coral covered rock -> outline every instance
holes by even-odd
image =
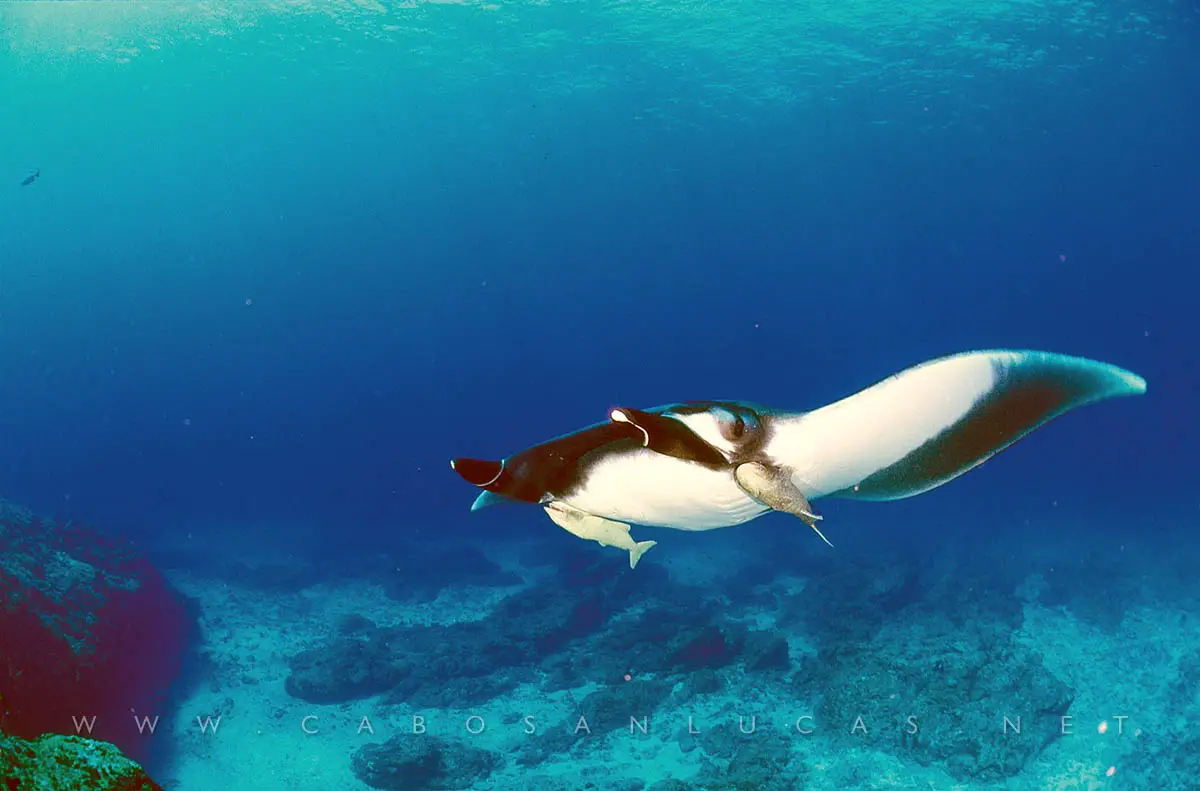
[[[129,543],[84,526],[42,519],[23,509],[0,501],[0,655],[0,730],[29,740],[45,733],[76,735],[85,722],[91,726],[86,735],[112,742],[127,754],[144,761],[151,733],[140,733],[134,716],[151,717],[164,713],[168,688],[180,672],[193,623],[182,600],[157,571]]]
[[[112,744],[71,736],[47,735],[33,741],[28,741],[0,734],[0,787],[7,791],[162,791],[161,787],[147,776],[140,766],[127,758]]]

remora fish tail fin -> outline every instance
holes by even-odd
[[[1093,401],[1145,393],[1144,379],[1118,367],[1089,359],[1038,351],[986,350],[945,357],[910,368],[860,392],[815,411],[781,421],[767,449],[771,456],[791,469],[795,481],[810,497],[839,496],[870,500],[891,500],[914,496],[953,480],[1063,413]]]
[[[630,568],[635,569],[639,561],[644,553],[657,544],[657,542],[652,540],[635,542],[633,547],[629,549]]]

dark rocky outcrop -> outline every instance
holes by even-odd
[[[730,664],[740,655],[742,647],[740,640],[733,639],[717,626],[710,625],[703,628],[698,633],[678,646],[667,659],[668,664],[674,668],[689,671],[694,671],[707,668],[714,669],[725,667]]]
[[[485,787],[487,778],[502,762],[498,755],[461,741],[454,741],[427,735],[408,735],[394,737],[385,743],[364,746],[354,754],[352,762],[353,772],[358,779],[370,787],[387,791],[449,791]]]
[[[301,652],[291,660],[291,673],[284,684],[287,692],[294,697],[316,703],[335,703],[367,697],[388,691],[405,676],[403,667],[394,662],[387,643],[368,632],[364,637],[342,637],[325,646]]]
[[[519,755],[527,766],[574,747],[583,737],[573,732],[578,715],[587,717],[595,741],[616,729],[628,730],[631,717],[656,719],[669,698],[676,707],[699,695],[708,695],[726,688],[728,677],[754,677],[783,684],[794,665],[786,639],[778,632],[754,629],[725,615],[710,591],[672,581],[664,570],[650,565],[631,572],[625,558],[615,553],[580,551],[572,547],[563,553],[558,567],[533,585],[516,590],[479,621],[424,626],[381,627],[359,616],[335,625],[329,640],[293,656],[286,690],[294,697],[323,704],[380,696],[383,703],[425,709],[482,707],[504,697],[522,684],[539,683],[549,693],[591,684],[601,687],[571,709],[571,722],[549,724]]]
[[[646,733],[664,726],[655,722],[655,712],[670,695],[673,683],[662,680],[635,680],[611,685],[588,694],[569,715],[566,719],[532,737],[521,749],[518,758],[520,765],[531,766],[539,764],[553,756],[565,754],[577,745],[594,742],[611,733],[623,729],[632,735],[640,733],[644,725]]]
[[[806,771],[800,763],[793,760],[793,743],[786,734],[772,731],[757,732],[749,736],[740,732],[740,725],[722,725],[711,730],[703,738],[707,754],[729,758],[728,763],[722,770],[704,769],[693,781],[695,788],[719,788],[725,791],[793,791],[807,787]]]
[[[1194,791],[1200,772],[1200,737],[1194,725],[1196,707],[1200,702],[1200,651],[1192,650],[1181,657],[1177,673],[1167,684],[1166,700],[1170,701],[1160,720],[1144,731],[1126,726],[1124,736],[1115,737],[1126,739],[1136,745],[1121,763],[1121,776],[1129,789],[1153,789],[1157,791]]]
[[[909,628],[887,629],[867,643],[829,647],[812,665],[807,684],[823,692],[819,726],[827,730],[834,743],[868,745],[939,767],[960,780],[974,783],[998,781],[1014,776],[1061,734],[1061,719],[1074,699],[1072,691],[1044,667],[1040,657],[1011,639],[1011,635],[997,627],[966,632],[932,617]],[[1021,730],[1005,727],[1005,716]]]
[[[533,668],[575,643],[602,633],[610,621],[642,597],[649,595],[663,581],[655,574],[632,575],[626,564],[610,560],[594,573],[598,584],[592,589],[579,589],[562,580],[550,580],[544,588],[522,590],[508,597],[484,620],[444,625],[371,629],[369,624],[358,623],[354,636],[340,635],[326,644],[302,652],[292,659],[287,689],[295,697],[323,703],[356,699],[391,690],[390,701],[427,705],[445,698],[447,688],[471,689],[476,702],[512,689],[513,674]],[[487,681],[461,685],[463,679],[481,679]],[[569,565],[564,574],[578,573],[579,567]]]
[[[740,665],[750,672],[785,671],[791,666],[786,640],[776,634],[753,630],[722,616],[701,591],[670,583],[665,573],[652,566],[632,572],[622,558],[611,555],[581,557],[570,552],[558,573],[536,586],[516,591],[481,620],[444,625],[380,628],[360,618],[325,643],[294,655],[286,688],[292,696],[316,703],[342,702],[386,693],[386,702],[423,707],[478,706],[506,693],[543,672],[546,690],[566,689],[588,682],[619,685],[626,674],[638,679],[651,675],[686,678],[692,673]]]
[[[82,525],[42,519],[26,510],[0,501],[0,694],[0,729],[11,735],[31,740],[47,732],[75,736],[78,718],[96,718],[90,736],[111,742],[136,759],[145,760],[149,736],[140,736],[131,712],[144,716],[164,715],[168,689],[181,671],[194,623],[182,598],[130,543]]]

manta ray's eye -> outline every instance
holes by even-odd
[[[726,440],[733,442],[739,442],[747,438],[751,433],[757,429],[757,420],[752,413],[744,413],[740,410],[722,410],[719,422],[721,433]]]

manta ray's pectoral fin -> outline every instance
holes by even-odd
[[[811,527],[828,546],[833,546],[816,525],[823,517],[817,514],[803,493],[795,484],[786,470],[754,462],[739,464],[735,471],[735,478],[740,488],[753,498],[775,510],[795,515]]]
[[[630,525],[591,514],[557,500],[552,500],[544,504],[545,511],[552,521],[573,535],[586,540],[594,541],[603,546],[608,546],[624,550],[629,553],[630,569],[635,568],[642,555],[658,543],[654,541],[637,542],[630,536]]]

